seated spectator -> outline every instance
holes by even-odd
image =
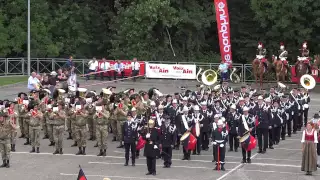
[[[58,79],[57,78],[57,73],[54,71],[53,70],[50,74],[49,81],[50,86],[49,89],[51,93],[51,97],[53,93],[57,84]]]
[[[125,68],[123,63],[119,60],[118,59],[114,65],[114,80],[115,80],[117,79],[117,75],[120,75],[123,80],[124,76],[124,68]]]
[[[105,74],[106,76],[109,80],[110,82],[111,80],[111,67],[109,62],[104,58],[103,57],[102,62],[100,65],[100,72],[101,70],[100,74],[101,80],[105,80],[104,79]]]
[[[44,76],[43,77],[43,78],[41,82],[42,88],[44,88],[49,89],[50,87],[49,77],[46,75]]]
[[[98,78],[97,77],[97,73],[96,73],[98,69],[98,62],[95,57],[93,59],[89,61],[88,66],[89,64],[89,68],[86,74],[87,74],[86,76],[86,80],[89,80],[89,75],[90,77],[91,73],[95,73],[94,75],[94,79]]]
[[[27,87],[30,92],[34,90],[38,90],[36,76],[36,72],[32,72],[30,77],[28,79],[28,83]]]
[[[139,74],[140,67],[140,63],[138,61],[137,63],[137,58],[133,58],[133,62],[131,63],[132,73],[133,81],[136,81],[136,76],[140,75]]]

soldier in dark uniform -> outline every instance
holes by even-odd
[[[188,114],[189,111],[187,107],[185,106],[183,109],[183,113],[185,113],[180,116],[181,117],[181,121],[180,119],[181,124],[180,127],[181,127],[180,131],[181,135],[188,131],[188,132],[192,132],[191,131],[192,126],[193,128],[194,122],[191,115]],[[191,152],[190,150],[186,150],[186,148],[183,148],[183,153],[184,155],[182,160],[190,160],[190,156]]]
[[[146,135],[142,137],[146,140],[146,141],[144,153],[146,157],[147,163],[148,173],[145,175],[156,175],[156,163],[157,149],[159,149],[160,136],[159,135],[158,131],[155,127],[155,121],[153,120],[149,120],[148,123],[148,127]]]
[[[207,108],[207,103],[205,102],[201,102],[201,113],[203,116],[203,120],[201,121],[200,128],[201,133],[200,133],[202,148],[202,150],[208,151],[209,147],[209,136],[210,126],[212,115],[212,111]]]
[[[223,171],[225,171],[224,164],[225,164],[224,159],[225,161],[225,146],[227,139],[228,133],[226,129],[226,128],[222,127],[224,126],[224,124],[222,120],[219,120],[217,124],[218,128],[216,129],[212,132],[212,142],[213,148],[215,152],[214,154],[215,156],[216,168],[215,166],[214,170],[218,170],[220,169]],[[218,156],[219,154],[219,158]]]
[[[274,99],[273,102],[273,106],[271,109],[272,116],[271,114],[272,120],[272,140],[273,140],[272,144],[274,144],[278,145],[280,141],[280,138],[281,126],[283,123],[283,117],[284,119],[283,112],[283,108],[282,110],[279,106],[279,101],[278,99]]]
[[[303,118],[304,126],[305,128],[308,120],[308,118],[309,104],[307,103],[310,103],[310,98],[309,94],[307,90],[302,89],[301,92],[302,90],[301,95],[301,101],[303,112]]]
[[[127,121],[125,122],[124,123],[122,130],[123,137],[125,150],[125,162],[124,166],[128,166],[129,158],[129,152],[131,149],[132,166],[135,166],[136,145],[137,135],[137,124],[133,121],[132,114],[129,112],[127,115]]]
[[[226,118],[228,126],[229,136],[229,143],[230,147],[229,151],[231,151],[235,150],[236,153],[238,150],[239,145],[239,141],[237,137],[238,137],[238,131],[240,115],[236,111],[236,107],[233,103],[230,108],[230,112],[228,113]]]
[[[300,102],[300,97],[297,92],[297,90],[295,87],[292,91],[291,95],[290,93],[291,106],[291,110],[293,114],[292,113],[293,127],[293,134],[297,134],[296,133],[300,126],[300,120],[302,108]]]
[[[254,136],[255,128],[255,119],[253,115],[249,114],[249,109],[248,107],[244,107],[243,111],[243,115],[241,115],[241,117],[239,121],[239,136],[242,137],[248,130],[252,136]],[[244,147],[242,147],[242,163],[251,163],[251,151],[246,151]]]
[[[265,153],[268,146],[268,133],[270,128],[271,130],[271,122],[270,118],[271,114],[270,110],[266,109],[265,108],[263,102],[263,98],[264,97],[260,96],[258,98],[258,103],[253,112],[255,112],[255,114],[253,115],[257,116],[258,120],[258,125],[257,129],[258,141],[259,150],[258,153]],[[263,140],[262,138],[263,136]],[[263,143],[263,147],[262,145]]]
[[[177,135],[176,136],[177,130],[176,132],[176,127],[172,122],[171,124],[171,120],[169,116],[165,116],[165,121],[163,125],[162,123],[161,129],[161,133],[160,138],[162,149],[162,155],[164,162],[164,168],[170,168],[170,167],[172,163],[171,158],[172,160],[172,150],[174,147],[176,141]]]
[[[291,137],[291,121],[290,117],[291,113],[290,109],[290,105],[288,101],[287,96],[283,95],[285,96],[282,96],[282,98],[280,102],[280,106],[283,110],[284,115],[283,119],[283,123],[281,127],[281,139],[284,140],[285,140],[285,137],[287,133],[287,128],[288,130],[288,136],[290,135]]]

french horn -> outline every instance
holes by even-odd
[[[202,72],[202,70],[204,69],[200,68],[197,74],[197,81],[204,84],[205,85],[210,86],[214,85],[217,81],[218,76],[216,71],[215,71],[211,69],[206,70]],[[200,79],[199,77],[201,74],[201,80],[198,79]]]
[[[300,81],[301,86],[306,89],[308,90],[312,89],[316,86],[316,82],[314,77],[308,74],[304,74],[306,75],[301,76]]]
[[[235,73],[237,69],[235,68],[233,68],[231,73],[230,76],[230,80],[234,83],[239,83],[241,80],[241,73],[239,77],[239,75]]]

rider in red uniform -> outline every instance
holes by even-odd
[[[306,58],[306,63],[308,70],[307,74],[308,73],[311,73],[311,67],[309,54],[309,50],[307,48],[307,42],[305,41],[302,46],[302,49],[300,49],[301,57],[306,57],[307,59]],[[297,65],[299,64],[299,60],[298,60],[295,65],[295,69],[297,70]]]
[[[286,51],[283,41],[282,43],[281,41],[280,46],[279,52],[279,56],[278,60],[281,60],[284,64],[284,65],[288,72],[290,72],[290,69],[287,61],[288,51]]]
[[[265,58],[266,54],[266,50],[261,42],[258,43],[257,56],[260,55],[260,56],[262,55],[263,57],[259,59],[258,57],[258,61],[259,60],[262,62],[265,68],[266,71],[267,69],[267,59]]]

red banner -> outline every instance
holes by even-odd
[[[231,48],[230,33],[229,16],[228,11],[227,0],[214,0],[214,4],[216,13],[216,18],[218,30],[219,41],[221,57],[224,62],[230,65],[229,66],[230,68],[232,65],[232,57]]]
[[[127,60],[121,60],[121,64],[122,62],[125,68],[124,71],[124,75],[125,77],[129,77],[132,76],[132,71],[131,62],[133,61]],[[140,70],[138,75],[144,76],[145,74],[145,62],[141,61],[139,61],[140,65],[140,69],[138,70]],[[112,76],[113,78],[114,74],[114,70],[112,70],[104,72],[104,75],[107,76]],[[108,60],[106,61],[110,63],[111,68],[113,68],[113,67],[116,62],[113,60]],[[98,63],[99,67],[98,65],[98,71],[102,71],[101,68],[101,64],[105,62],[101,60]]]
[[[300,83],[300,79],[297,77],[296,76],[295,68],[293,65],[291,68],[291,81],[295,83],[299,83],[298,84]],[[320,80],[319,73],[318,69],[316,69],[312,67],[311,68],[312,73],[309,75],[311,75],[316,79],[314,80],[318,83],[320,83]]]

